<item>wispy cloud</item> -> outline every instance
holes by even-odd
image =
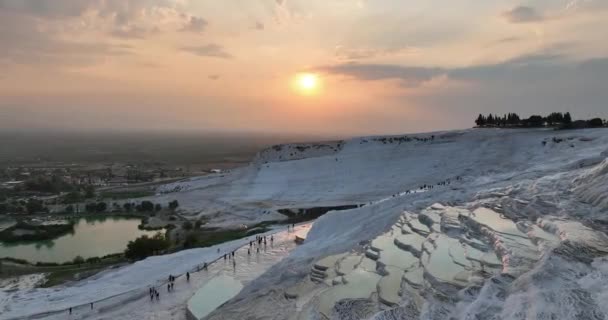
[[[132,51],[130,46],[112,44],[105,41],[70,41],[39,29],[36,18],[7,14],[0,12],[0,42],[2,46],[0,53],[0,60],[27,65],[45,65],[54,67],[90,65],[102,60],[104,57],[130,55]]]
[[[201,17],[191,16],[188,20],[186,24],[180,31],[187,32],[200,33],[204,31],[207,27],[208,25],[208,21]]]
[[[196,46],[191,46],[181,47],[180,50],[199,56],[206,57],[210,57],[226,59],[231,59],[234,57],[229,53],[221,46],[217,44],[206,44],[208,45]]]
[[[542,16],[535,8],[527,6],[519,6],[504,12],[503,11],[502,15],[508,22],[513,23],[524,23],[535,22],[543,20]]]
[[[158,33],[161,31],[155,27],[151,29],[148,29],[141,27],[133,25],[133,26],[122,27],[116,28],[110,32],[111,35],[118,38],[131,39],[142,39],[151,34]]]
[[[408,53],[415,53],[419,51],[419,49],[414,47],[386,48],[359,48],[355,49],[351,48],[347,48],[343,46],[337,46],[335,50],[335,56],[340,60],[344,60],[351,61],[368,59],[388,56],[401,54]]]
[[[317,70],[332,74],[349,76],[361,80],[369,81],[378,80],[396,79],[401,81],[404,85],[411,86],[417,86],[422,83],[430,80],[435,77],[445,73],[445,69],[437,68],[420,67],[380,64],[369,64],[348,63],[322,67]]]
[[[511,43],[520,41],[521,39],[520,37],[516,37],[512,36],[514,37],[505,37],[500,39],[495,42],[499,43]]]
[[[497,79],[525,75],[522,79],[533,79],[538,80],[542,74],[548,75],[557,70],[563,70],[573,64],[562,54],[546,52],[541,52],[521,56],[494,64],[473,65],[468,67],[452,68],[423,67],[386,64],[371,64],[349,63],[320,67],[319,71],[331,74],[346,76],[365,81],[384,80],[397,80],[407,87],[416,87],[437,77],[446,76],[451,79],[481,82],[490,79]]]

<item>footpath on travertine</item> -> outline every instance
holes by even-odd
[[[235,251],[234,264],[232,258],[224,260],[223,255],[216,261],[208,265],[208,270],[203,270],[203,262],[190,273],[190,281],[187,281],[185,274],[177,275],[173,290],[168,293],[167,281],[155,287],[159,294],[159,300],[150,299],[148,288],[144,288],[135,292],[130,292],[111,298],[95,302],[92,310],[89,304],[73,308],[71,316],[68,311],[36,316],[37,319],[173,319],[186,319],[187,302],[202,286],[217,275],[224,274],[231,276],[240,281],[245,285],[260,275],[289,254],[296,247],[295,235],[304,235],[310,229],[312,222],[295,226],[295,230],[286,230],[273,234],[274,241],[270,241],[270,234],[266,236],[266,245],[262,244],[257,246],[254,236],[248,238],[255,243],[251,248],[248,243]],[[166,275],[168,281],[169,274]]]

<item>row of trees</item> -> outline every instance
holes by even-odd
[[[95,197],[95,189],[92,185],[88,185],[81,189],[82,190],[77,190],[70,192],[63,197],[63,200],[65,204],[72,204],[84,201],[86,199],[90,199]]]
[[[157,212],[161,211],[163,207],[159,202],[155,204],[150,201],[143,201],[138,204],[128,202],[124,203],[122,207],[118,204],[114,203],[111,208],[113,212],[117,212],[121,211],[128,212],[133,212],[133,211],[142,213]],[[101,213],[109,211],[110,208],[107,203],[103,202],[93,202],[85,204],[85,212],[94,213]],[[169,202],[168,206],[173,212],[180,206],[177,200]],[[73,213],[76,211],[74,205],[69,204],[64,210],[68,213]]]
[[[479,114],[475,122],[478,127],[541,127],[545,125],[550,126],[556,125],[556,124],[568,126],[572,123],[571,113],[567,112],[565,113],[552,113],[545,117],[538,115],[533,115],[528,118],[522,119],[517,113],[509,113],[502,116],[490,114],[486,116]]]
[[[84,212],[93,213],[102,213],[110,211],[115,212],[139,212],[144,213],[161,211],[163,207],[159,202],[155,204],[149,201],[143,201],[139,204],[131,203],[124,203],[122,207],[118,204],[114,203],[111,208],[106,202],[92,202],[85,204]],[[0,204],[0,215],[10,213],[26,214],[48,213],[49,209],[44,205],[43,201],[32,198],[26,201],[22,200],[9,203],[5,202]],[[77,209],[74,204],[70,204],[65,207],[65,213],[74,213],[83,209]],[[175,211],[179,206],[178,200],[173,200],[166,205],[171,211]]]
[[[48,193],[56,194],[62,192],[71,191],[75,188],[71,184],[67,182],[60,176],[56,175],[49,176],[51,177],[44,176],[40,176],[26,180],[23,186],[23,191],[28,191]]]
[[[570,112],[563,113],[555,112],[547,116],[533,115],[528,118],[521,119],[517,113],[510,113],[502,116],[490,114],[486,116],[479,114],[475,122],[478,127],[557,127],[565,129],[576,128],[592,128],[603,127],[607,125],[606,120],[599,118],[595,118],[587,120],[573,121]]]

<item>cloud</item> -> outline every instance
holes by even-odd
[[[541,79],[545,76],[554,75],[556,70],[562,70],[572,64],[564,55],[548,52],[541,52],[519,56],[509,60],[493,64],[486,64],[457,68],[422,67],[385,64],[372,64],[348,63],[321,67],[316,70],[331,74],[351,77],[363,81],[388,80],[397,80],[407,87],[417,87],[431,80],[441,76],[446,76],[450,79],[477,82],[509,78],[518,78],[523,74],[522,81]]]
[[[204,31],[207,27],[208,23],[205,19],[201,17],[191,16],[184,27],[180,31],[187,32],[200,33]]]
[[[503,11],[502,15],[508,22],[513,23],[524,23],[535,22],[543,20],[543,17],[539,14],[535,8],[527,6],[519,6],[504,12]]]
[[[146,34],[144,27],[154,32],[159,30],[158,24],[180,21],[190,16],[179,12],[184,9],[184,0],[0,0],[0,12],[25,19],[33,17],[39,18],[38,23],[43,24],[56,23],[67,27],[71,24],[100,31],[108,31],[115,36],[126,38],[141,38]],[[191,21],[195,26],[200,26],[201,21],[195,19]]]
[[[13,63],[27,65],[47,65],[56,67],[65,66],[78,66],[94,64],[105,57],[127,55],[132,54],[130,46],[110,44],[103,41],[85,42],[68,41],[52,32],[39,29],[36,18],[23,16],[0,12],[0,41],[2,45],[0,51],[0,59]]]
[[[134,25],[131,26],[115,28],[110,34],[115,37],[119,38],[130,39],[142,39],[151,34],[158,33],[161,31],[156,27],[149,29]]]
[[[388,56],[392,55],[396,55],[404,53],[415,53],[419,49],[412,47],[390,48],[371,48],[353,49],[347,48],[343,46],[337,46],[335,50],[335,55],[337,59],[351,61],[368,59]]]
[[[511,36],[513,37],[505,37],[500,39],[495,42],[499,43],[511,43],[520,41],[523,40],[519,37]]]
[[[54,17],[78,16],[93,6],[98,1],[76,0],[64,0],[60,1],[54,0],[0,0],[0,10],[7,12],[26,14],[39,16]]]
[[[80,66],[94,64],[109,56],[133,54],[130,49],[115,45],[103,38],[88,40],[91,33],[98,34],[103,33],[115,38],[126,39],[142,39],[159,32],[165,24],[173,29],[183,23],[183,18],[179,11],[183,0],[0,0],[0,61],[12,63],[39,65],[44,64],[60,66]]]
[[[366,81],[383,80],[393,79],[400,80],[405,86],[417,86],[424,82],[428,81],[437,76],[444,74],[446,70],[439,68],[415,67],[395,65],[347,63],[331,66],[327,66],[317,69],[320,71],[332,74],[347,76]]]
[[[30,15],[49,18],[74,17],[80,16],[87,11],[91,11],[101,16],[112,17],[116,17],[118,22],[126,23],[130,17],[135,16],[146,10],[151,10],[155,8],[175,8],[179,6],[180,0],[0,0],[0,10],[7,12]]]
[[[234,57],[225,50],[222,46],[215,44],[208,44],[201,46],[188,46],[180,48],[180,50],[199,56],[206,57],[212,57],[226,59],[231,59]]]

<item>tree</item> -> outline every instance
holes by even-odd
[[[183,248],[186,249],[196,247],[198,243],[198,237],[195,233],[191,233],[187,235],[186,236],[183,244]]]
[[[570,125],[572,124],[572,120],[571,116],[569,112],[566,112],[564,115],[563,120],[563,124],[566,125]]]
[[[41,212],[46,212],[47,210],[44,206],[42,201],[35,199],[29,199],[26,205],[26,209],[28,214],[33,214]]]
[[[64,197],[64,203],[69,204],[80,202],[83,200],[82,194],[80,192],[76,191],[73,191],[69,193]]]
[[[146,234],[134,240],[129,242],[125,251],[125,257],[132,260],[137,260],[145,258],[161,251],[166,250],[169,246],[169,242],[161,233],[157,233],[156,235],[150,238]]]
[[[150,212],[154,211],[154,205],[152,202],[148,201],[142,201],[140,205],[140,211],[145,212]]]
[[[195,229],[200,229],[203,223],[201,220],[197,220],[195,223]]]
[[[66,206],[65,211],[67,213],[73,213],[74,211],[74,206],[70,204],[71,205]]]
[[[99,257],[93,257],[86,259],[86,263],[92,264],[99,263],[101,262],[101,258]]]
[[[95,197],[95,188],[91,185],[87,185],[85,188],[85,197],[86,199],[90,199]]]
[[[155,211],[157,212],[162,210],[162,205],[159,203],[158,202],[155,206]]]
[[[174,211],[175,210],[179,207],[179,204],[177,200],[174,200],[169,203],[169,208]]]
[[[603,127],[604,125],[604,121],[600,118],[593,118],[588,121],[589,126],[592,127]]]
[[[90,213],[92,212],[96,212],[97,210],[97,204],[95,203],[87,203],[85,206],[85,211]]]
[[[107,204],[104,202],[100,202],[96,204],[96,211],[100,213],[105,212],[107,209]]]
[[[186,221],[182,224],[182,228],[186,230],[192,230],[193,226],[192,222],[188,221]]]
[[[538,115],[533,115],[524,121],[527,127],[541,127],[543,124],[544,120],[542,116]]]
[[[132,208],[132,207],[131,203],[125,203],[124,202],[123,207],[126,212],[131,212]]]
[[[492,114],[489,114],[486,120],[486,123],[490,125],[494,125],[495,123],[494,118]]]
[[[74,263],[72,264],[77,264],[79,268],[85,261],[84,258],[79,255],[75,257],[72,262]]]
[[[479,114],[479,115],[476,121],[475,120],[476,125],[480,127],[485,125],[486,124],[486,120],[484,116],[481,114]]]

